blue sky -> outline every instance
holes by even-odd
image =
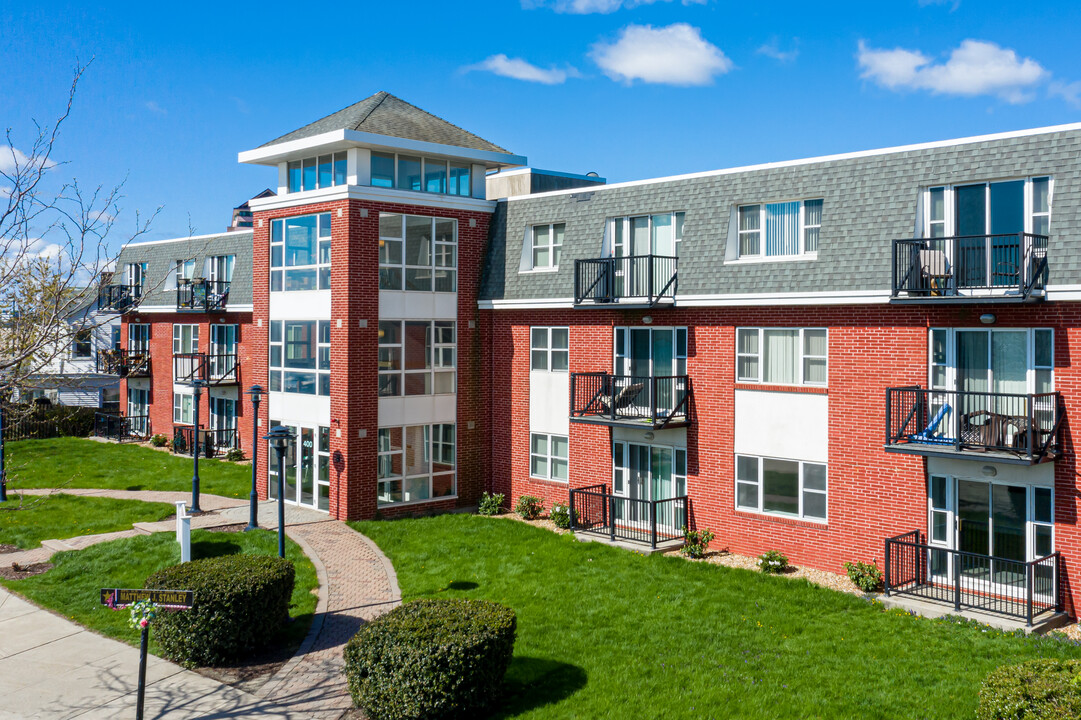
[[[54,156],[66,163],[57,171],[88,186],[126,181],[115,241],[130,229],[134,214],[163,206],[149,238],[187,235],[224,230],[233,206],[277,181],[273,170],[238,165],[235,155],[384,89],[530,159],[535,167],[574,172],[596,171],[612,182],[1062,123],[1081,120],[1081,68],[1076,32],[1081,25],[1081,3],[1048,1],[1033,4],[987,0],[807,3],[739,3],[728,0],[512,0],[497,3],[361,2],[337,7],[315,2],[300,16],[296,4],[171,4],[5,3],[0,11],[0,122],[12,129],[15,148],[27,146],[35,119],[48,123],[60,111],[75,63],[93,58]]]

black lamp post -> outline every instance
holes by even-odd
[[[200,451],[199,434],[200,408],[200,400],[203,380],[196,378],[192,382],[194,393],[194,399],[193,418],[194,422],[193,433],[193,468],[191,513],[197,513],[201,512],[199,501],[200,497],[199,456]]]
[[[285,460],[289,447],[295,436],[291,429],[283,425],[277,425],[263,439],[270,441],[270,445],[276,450],[278,462],[278,541],[279,557],[285,558],[284,528],[285,524],[284,510]]]
[[[251,456],[252,464],[252,482],[250,496],[250,519],[245,531],[258,529],[257,465],[259,438],[257,432],[259,417],[259,407],[264,390],[262,386],[255,384],[248,390],[253,407],[253,443]]]

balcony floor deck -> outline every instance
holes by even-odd
[[[889,596],[881,595],[878,599],[888,608],[897,608],[929,618],[938,618],[950,615],[955,615],[1007,631],[1021,630],[1029,634],[1042,634],[1069,623],[1069,617],[1064,613],[1046,613],[1033,619],[1033,627],[1027,627],[1023,619],[1018,619],[995,613],[986,612],[975,609],[965,609],[958,612],[951,603],[934,601],[923,598],[894,593]]]
[[[618,417],[614,419],[609,416],[597,415],[573,415],[568,419],[574,423],[597,424],[602,425],[656,430],[661,429],[670,429],[690,426],[690,420],[683,416],[676,416],[666,423],[660,422],[664,418],[659,418],[657,423],[653,423],[650,419],[620,418]]]
[[[888,444],[883,447],[885,451],[895,453],[999,463],[1021,465],[1031,465],[1054,461],[1055,457],[1052,453],[1046,457],[1032,456],[1022,453],[994,450],[981,451],[968,448],[957,450],[952,445],[928,443],[910,442],[902,443]]]

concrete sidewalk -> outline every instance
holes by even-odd
[[[93,633],[0,589],[0,718],[16,720],[50,719],[134,718],[135,712],[139,649]],[[311,712],[292,711],[278,703],[258,698],[185,669],[151,655],[148,660],[145,718],[312,718]]]

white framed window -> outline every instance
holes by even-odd
[[[206,266],[206,278],[211,281],[226,282],[231,282],[235,263],[235,255],[219,255],[208,257],[205,262]]]
[[[270,321],[270,343],[269,372],[270,390],[291,393],[330,396],[330,321],[301,320],[297,321]]]
[[[322,213],[317,215],[310,215],[272,220],[270,238],[271,261],[270,266],[271,291],[292,291],[329,290],[331,273],[331,213]]]
[[[87,359],[92,357],[93,333],[92,329],[86,328],[76,330],[73,336],[71,351],[71,357],[74,359]]]
[[[472,194],[471,179],[471,165],[457,161],[390,153],[371,152],[371,186],[424,192],[439,193],[468,197]]]
[[[456,292],[457,223],[455,219],[385,213],[379,213],[379,238],[380,289],[431,292]]]
[[[530,352],[531,362],[530,367],[532,371],[569,372],[569,327],[532,327],[530,331]]]
[[[764,259],[815,255],[818,251],[823,205],[823,199],[810,199],[785,202],[752,204],[738,207],[738,229],[739,257]]]
[[[287,164],[288,189],[290,193],[346,184],[347,166],[347,155],[345,151],[292,161]]]
[[[612,242],[612,256],[618,257],[651,255],[665,257],[678,257],[679,249],[683,236],[685,212],[676,212],[620,217],[610,219]]]
[[[150,324],[128,324],[128,351],[132,353],[141,354],[148,353],[150,348],[149,344],[151,335],[150,328]]]
[[[536,478],[567,482],[569,467],[568,462],[569,440],[567,436],[552,435],[543,433],[530,433],[530,476]]]
[[[559,264],[563,242],[565,229],[565,223],[553,223],[532,226],[532,269],[557,269]]]
[[[452,321],[411,321],[385,320],[379,322],[379,395],[385,397],[442,394],[453,394],[456,389],[456,323]]]
[[[978,393],[994,393],[1018,395],[1048,393],[1055,390],[1054,363],[1054,331],[1050,328],[930,328],[928,338],[928,381],[931,388],[939,390],[954,390]]]
[[[378,504],[382,505],[426,500],[454,496],[456,492],[455,424],[434,424],[379,428],[377,442]]]
[[[198,324],[173,324],[173,355],[186,354],[193,354],[199,352],[199,331],[200,329]]]
[[[825,521],[827,517],[827,466],[823,464],[793,460],[742,455],[736,455],[736,509],[769,514],[783,515],[816,521]]]
[[[172,282],[173,287],[178,287],[183,284],[191,281],[194,276],[195,266],[195,258],[177,260],[174,262]]]
[[[808,385],[823,386],[827,385],[828,347],[827,329],[823,328],[736,328],[736,369],[738,382],[790,385]]]
[[[148,264],[144,262],[140,263],[128,263],[126,266],[126,280],[127,284],[132,290],[133,296],[137,298],[141,297],[142,289],[147,273]]]
[[[181,393],[174,393],[174,401],[173,405],[174,415],[174,423],[191,425],[193,422],[193,395]]]

